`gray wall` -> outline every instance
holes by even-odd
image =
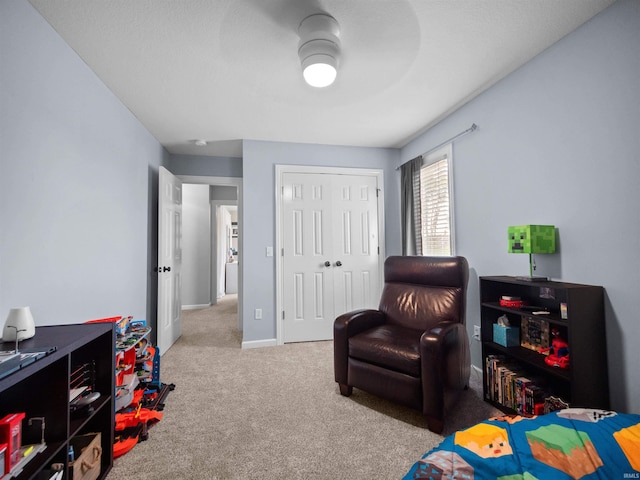
[[[240,158],[185,155],[171,155],[169,166],[167,168],[176,175],[183,175],[231,177],[242,177],[242,161]]]
[[[183,184],[182,223],[182,303],[183,307],[207,305],[211,304],[211,274],[212,236],[210,202],[210,185]]]
[[[210,200],[215,201],[229,201],[231,205],[237,204],[238,196],[238,188],[234,186],[216,185],[211,187],[211,196]]]
[[[275,306],[275,262],[277,257],[265,257],[265,246],[275,246],[275,164],[367,168],[384,170],[385,220],[386,254],[396,254],[400,251],[399,182],[395,166],[399,161],[399,150],[314,145],[256,141],[243,141],[243,223],[241,252],[242,256],[241,266],[243,275],[244,342],[276,339]],[[255,320],[252,315],[256,307],[263,309],[263,319]]]
[[[402,149],[402,160],[408,160],[476,122],[480,129],[454,143],[455,206],[458,253],[468,257],[472,270],[468,325],[479,324],[478,276],[499,274],[518,275],[528,274],[528,256],[507,254],[506,226],[524,224],[554,224],[559,230],[559,252],[554,255],[538,255],[539,273],[559,280],[604,286],[606,294],[606,319],[612,408],[640,413],[640,386],[636,369],[640,362],[640,330],[638,317],[637,290],[640,283],[640,133],[640,1],[622,1],[615,4]],[[473,341],[473,364],[480,366],[479,344]]]
[[[10,307],[30,305],[37,325],[79,323],[89,319],[125,314],[140,318],[155,318],[155,275],[151,272],[157,253],[156,243],[157,179],[159,165],[168,160],[168,154],[131,113],[106,87],[26,0],[3,0],[0,4],[0,175],[0,315],[3,321]]]

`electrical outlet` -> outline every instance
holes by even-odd
[[[481,327],[478,325],[474,325],[473,338],[479,341],[481,337]]]
[[[255,311],[255,319],[262,319],[262,309],[258,308],[256,308]]]

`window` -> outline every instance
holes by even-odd
[[[423,157],[423,161],[420,173],[420,231],[422,247],[422,255],[434,255],[439,256],[454,255],[453,206],[452,173],[451,175],[452,149],[450,144]]]

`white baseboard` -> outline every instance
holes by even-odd
[[[265,339],[267,340],[247,341],[243,341],[241,347],[243,349],[259,348],[276,346],[277,342],[276,339]]]
[[[482,369],[472,364],[471,367],[471,376],[474,380],[479,382],[481,386],[483,382],[483,373]]]
[[[195,305],[182,305],[181,309],[184,310],[190,310],[207,308],[211,306],[211,303],[207,304]]]

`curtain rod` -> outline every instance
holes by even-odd
[[[478,127],[474,122],[469,128],[442,142],[428,151],[421,155],[427,155],[432,152],[449,143],[463,136],[476,130]],[[395,170],[398,170],[406,163],[411,160],[407,160],[399,165]]]

